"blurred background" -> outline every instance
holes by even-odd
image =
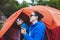
[[[0,30],[5,20],[11,15],[18,10],[22,8],[32,6],[37,5],[41,5],[53,7],[60,10],[60,0],[0,0]]]

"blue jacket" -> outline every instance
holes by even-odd
[[[27,32],[26,30],[27,34],[29,29],[27,24],[26,23],[22,23],[22,25],[21,26],[27,30]]]
[[[36,24],[32,24],[29,29],[29,35],[28,33],[24,34],[24,36],[25,40],[44,40],[44,36],[46,28],[45,24],[41,21],[37,22]]]

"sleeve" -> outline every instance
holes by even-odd
[[[25,23],[24,22],[21,26],[24,28],[26,28],[27,32],[29,31],[28,25]]]
[[[42,27],[43,25],[40,27],[41,26],[37,26],[36,30],[35,28],[34,37],[33,38],[27,34],[24,34],[25,39],[28,40],[42,40],[43,37],[44,39],[43,35],[44,37],[45,28]]]

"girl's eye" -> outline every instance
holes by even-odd
[[[32,16],[36,16],[34,15],[30,15],[30,17]]]

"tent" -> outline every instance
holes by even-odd
[[[46,28],[46,32],[48,39],[49,40],[60,40],[60,10],[58,10],[54,8],[46,6],[33,6],[29,7],[23,8],[17,11],[13,14],[4,22],[3,26],[0,31],[0,38],[2,38],[5,33],[10,29],[15,21],[21,13],[22,12],[28,16],[30,16],[31,12],[34,11],[40,12],[43,16],[44,14],[44,18],[41,20],[46,24],[47,30]],[[27,18],[26,17],[26,19],[27,19]]]

